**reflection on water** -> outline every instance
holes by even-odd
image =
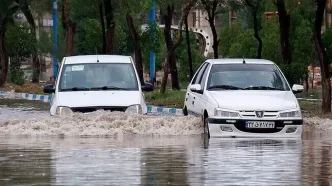
[[[301,140],[228,139],[212,139],[207,147],[201,136],[191,137],[152,137],[124,136],[116,138],[6,138],[0,138],[0,185],[130,185],[163,185],[167,184],[176,185],[308,185],[329,185],[331,181],[331,139],[311,140],[307,139]]]

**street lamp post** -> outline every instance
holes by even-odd
[[[53,0],[53,78],[54,82],[57,76],[57,67],[58,69],[57,62],[57,0]]]

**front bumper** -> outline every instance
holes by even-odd
[[[278,119],[274,120],[268,120],[246,119],[227,119],[209,118],[208,122],[210,135],[212,137],[243,137],[266,138],[296,138],[301,137],[302,129],[303,119],[281,120]],[[274,128],[260,128],[258,129],[246,128],[246,121],[263,121],[268,122],[273,121],[275,124]]]

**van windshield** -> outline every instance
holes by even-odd
[[[91,64],[70,64],[64,65],[60,78],[59,91],[65,91],[104,90],[138,90],[138,83],[135,71],[132,64],[128,63],[95,63]]]
[[[288,91],[290,90],[285,79],[279,69],[275,65],[271,64],[216,64],[212,66],[208,80],[207,89],[212,90],[221,90],[225,89],[238,90],[271,90]]]

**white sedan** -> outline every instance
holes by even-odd
[[[295,84],[291,88],[284,75],[277,65],[271,61],[260,59],[211,59],[204,62],[197,71],[189,85],[186,92],[183,110],[185,115],[192,114],[201,116],[204,122],[204,133],[208,138],[213,137],[301,137],[303,120],[300,107],[295,94],[303,91],[303,86]]]

